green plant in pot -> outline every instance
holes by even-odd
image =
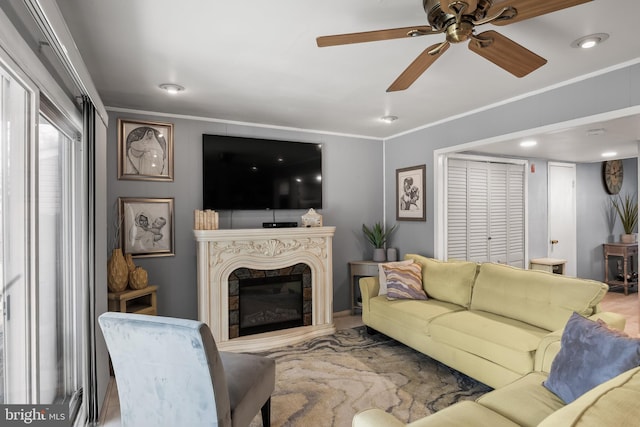
[[[626,194],[623,199],[619,194],[617,198],[612,198],[611,202],[621,221],[625,234],[621,235],[621,243],[634,243],[636,240],[636,236],[634,232],[638,223],[638,204],[635,195],[630,194]]]
[[[374,247],[373,260],[378,262],[385,261],[386,257],[385,256],[384,246],[388,238],[397,226],[397,224],[385,230],[378,221],[371,229],[364,224],[362,226],[362,231],[367,239]]]

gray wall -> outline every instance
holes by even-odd
[[[604,264],[602,243],[619,242],[619,237],[623,230],[620,221],[614,213],[613,217],[616,221],[611,229],[611,213],[610,202],[612,196],[608,195],[604,189],[602,177],[602,163],[580,164],[577,168],[577,210],[578,214],[577,223],[578,232],[577,239],[577,267],[579,276],[596,280],[604,280]],[[637,158],[623,160],[624,172],[623,186],[620,192],[621,197],[628,193],[638,194]],[[616,263],[610,262],[611,267]]]
[[[382,140],[339,136],[308,132],[235,125],[203,120],[147,114],[110,111],[110,124],[108,134],[107,167],[108,171],[109,235],[113,235],[116,204],[118,197],[144,197],[175,198],[175,257],[138,258],[133,261],[148,270],[150,283],[158,285],[158,311],[162,315],[197,319],[196,250],[193,235],[193,209],[202,209],[202,133],[250,136],[306,142],[323,143],[323,209],[319,210],[323,217],[324,225],[336,226],[333,248],[334,290],[334,312],[350,309],[349,294],[348,260],[371,259],[371,250],[364,241],[361,230],[362,223],[370,224],[382,220],[383,208]],[[127,181],[117,179],[117,121],[118,117],[174,123],[174,182]],[[231,218],[230,212],[221,212],[220,222],[222,228],[255,228],[273,219],[272,211],[236,211]],[[300,217],[307,210],[275,211],[277,221],[300,221]]]
[[[434,201],[433,156],[434,150],[450,147],[579,118],[640,105],[640,65],[636,64],[617,70],[460,118],[421,129],[386,140],[385,148],[385,170],[387,178],[385,186],[389,202],[385,205],[386,218],[395,218],[395,206],[392,201],[395,196],[395,169],[421,164],[427,165],[427,186],[426,190],[427,222],[402,222],[390,243],[404,253],[417,252],[430,256],[434,255]],[[541,161],[537,163],[537,173],[529,175],[530,195],[529,204],[530,256],[546,255],[546,243],[539,236],[546,236],[546,163]],[[593,233],[592,224],[585,220],[586,213],[600,212],[599,201],[585,197],[580,192],[582,188],[605,195],[601,183],[595,184],[596,180],[601,181],[600,172],[581,165],[578,169],[578,236]],[[592,275],[602,275],[593,264],[602,263],[602,258],[595,245],[603,242],[608,234],[605,230],[601,237],[597,232],[587,243],[578,238],[579,250],[578,276],[600,278]],[[634,186],[633,178],[627,176],[624,183]],[[592,168],[598,169],[599,163]]]
[[[204,132],[324,143],[324,207],[321,211],[325,225],[337,226],[334,242],[334,312],[349,309],[349,281],[347,264],[349,260],[370,259],[372,250],[362,238],[361,223],[371,224],[387,217],[387,225],[395,224],[395,169],[422,164],[427,165],[426,222],[403,221],[389,240],[389,245],[399,248],[400,256],[413,252],[434,256],[434,203],[433,154],[435,150],[633,106],[640,104],[640,64],[625,68],[454,120],[442,123],[389,139],[384,146],[380,140],[331,135],[319,133],[227,124],[221,122],[149,114],[111,111],[108,138],[108,203],[112,208],[119,197],[175,197],[175,257],[137,259],[136,263],[149,270],[150,281],[159,286],[159,314],[190,318],[197,317],[196,261],[192,214],[193,210],[201,207],[201,137]],[[115,125],[118,117],[171,122],[175,124],[175,182],[167,183],[117,180],[117,130]],[[578,276],[602,280],[604,268],[600,246],[611,234],[600,213],[607,198],[601,183],[600,163],[578,165]],[[535,159],[537,173],[529,175],[529,253],[530,257],[546,255],[546,197],[547,191],[546,160]],[[254,228],[272,219],[272,212],[250,211],[221,214],[221,227]],[[625,162],[625,191],[637,191],[637,166],[632,159]],[[304,211],[275,211],[278,221],[298,220]],[[110,209],[109,218],[110,236],[114,221],[114,210]]]

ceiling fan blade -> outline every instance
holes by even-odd
[[[431,45],[421,53],[402,73],[391,85],[386,91],[389,92],[404,90],[413,84],[426,70],[432,64],[449,48],[450,43],[448,42]]]
[[[316,39],[318,47],[323,47],[367,42],[378,41],[401,38],[411,37],[428,34],[432,32],[431,26],[416,26],[382,30],[325,36],[321,36]]]
[[[488,17],[497,13],[502,9],[506,7],[513,7],[517,10],[517,14],[514,18],[503,20],[499,19],[492,22],[495,25],[506,25],[542,15],[578,5],[589,2],[594,0],[496,0],[487,13]]]
[[[514,75],[517,77],[523,77],[547,63],[545,59],[532,52],[519,44],[495,31],[490,30],[480,34],[470,41],[468,45],[469,49]]]

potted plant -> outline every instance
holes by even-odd
[[[638,222],[638,204],[634,195],[626,194],[624,198],[620,195],[616,198],[612,198],[611,202],[621,221],[625,234],[621,235],[621,243],[634,243],[637,235],[633,234]]]
[[[387,240],[387,239],[397,226],[397,224],[389,228],[385,231],[381,224],[377,221],[372,228],[367,227],[364,223],[362,226],[362,230],[365,235],[367,239],[374,247],[373,261],[385,261],[386,257],[385,256],[384,246]]]

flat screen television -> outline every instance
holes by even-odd
[[[203,134],[203,209],[224,210],[305,209],[312,208],[317,209],[322,208],[322,149],[321,144],[216,135]]]

